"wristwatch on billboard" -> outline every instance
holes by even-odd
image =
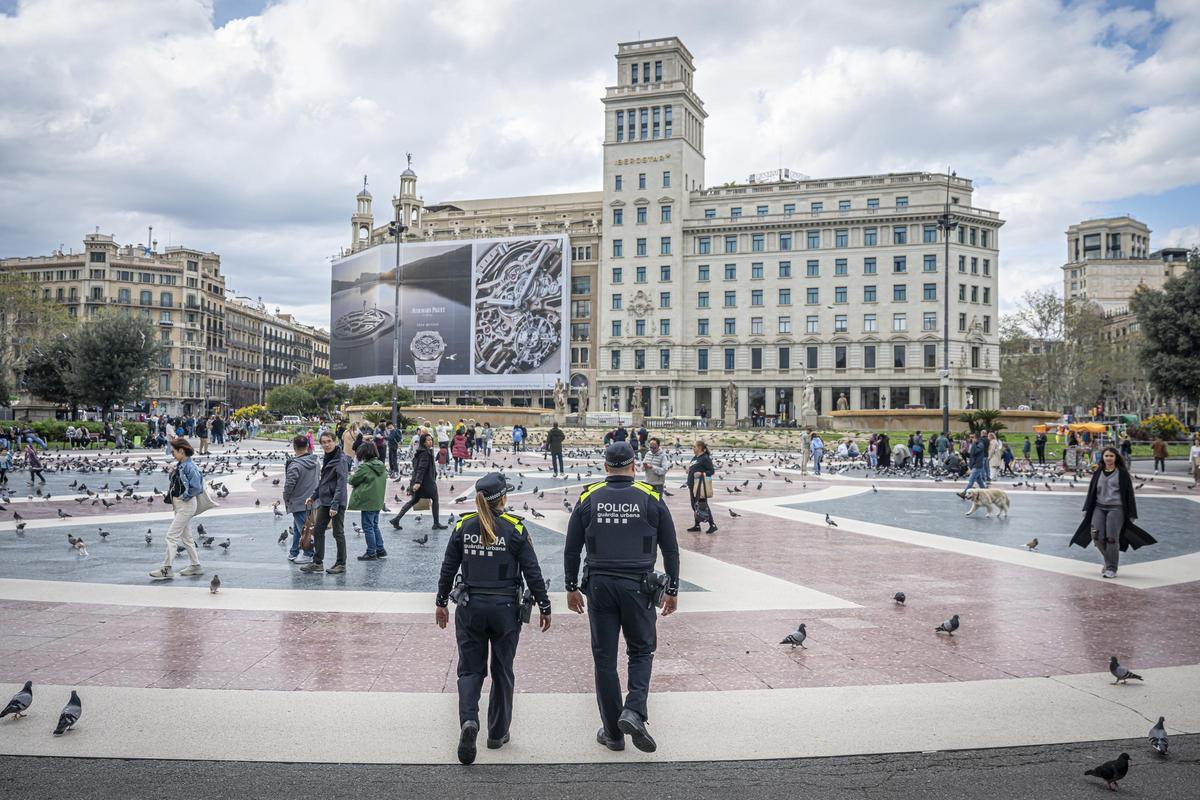
[[[415,369],[418,383],[436,383],[436,376],[445,348],[445,343],[441,335],[436,331],[418,331],[414,336],[410,344],[410,348],[415,360]]]

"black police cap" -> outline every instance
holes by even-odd
[[[618,442],[610,444],[606,449],[605,456],[605,462],[606,466],[615,468],[624,467],[634,463],[635,459],[635,453],[632,447],[626,442]]]
[[[476,481],[475,486],[475,490],[484,494],[487,501],[493,501],[505,495],[512,488],[500,473],[495,472],[487,474]]]

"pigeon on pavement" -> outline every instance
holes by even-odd
[[[210,593],[215,594],[219,591],[221,584],[219,576],[215,573],[210,583]]]
[[[834,527],[838,527],[838,525],[830,516],[827,511],[825,517],[825,521],[828,526]]]
[[[906,601],[906,597],[905,593],[901,591],[902,592],[896,592],[893,598],[896,603],[903,605]]]
[[[959,619],[959,615],[955,614],[953,616],[939,625],[935,630],[935,632],[945,632],[952,635],[954,631],[958,629],[960,625]]]
[[[1166,756],[1168,752],[1168,743],[1167,734],[1165,730],[1165,717],[1160,716],[1156,724],[1150,730],[1148,734],[1149,741],[1152,747],[1158,752],[1160,756]]]
[[[32,702],[32,681],[27,681],[24,685],[21,691],[14,695],[6,707],[0,713],[0,718],[10,715],[14,715],[14,719],[18,719],[25,715],[24,712],[28,709]],[[1165,733],[1164,736],[1164,748],[1163,752],[1165,753]]]
[[[1039,544],[1039,540],[1035,537],[1025,544],[1026,548],[1031,551],[1036,550]]]
[[[731,509],[728,509],[731,518],[737,518],[741,516],[742,515],[738,514]]]
[[[63,709],[61,713],[56,727],[54,731],[54,735],[61,735],[74,726],[78,721],[81,716],[81,701],[76,691],[72,690],[69,701]]]
[[[1110,656],[1109,669],[1110,673],[1115,677],[1114,684],[1119,683],[1125,683],[1128,679],[1143,680],[1142,676],[1135,673],[1120,664],[1115,656]]]
[[[222,548],[226,552],[228,552],[231,542],[228,537],[224,542],[221,542],[218,546]]]
[[[413,542],[418,544],[423,545],[427,543],[429,538],[429,534],[425,533],[420,537],[411,539]]]
[[[1118,786],[1118,781],[1125,777],[1129,768],[1130,758],[1127,753],[1121,753],[1117,759],[1106,762],[1084,772],[1085,776],[1093,776],[1105,780],[1109,790],[1115,790]]]
[[[798,626],[797,630],[787,635],[779,644],[789,644],[793,649],[797,646],[806,649],[803,643],[807,637],[805,623],[801,622]]]

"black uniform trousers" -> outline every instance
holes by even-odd
[[[512,716],[514,681],[513,663],[521,629],[515,590],[512,596],[471,594],[468,606],[457,606],[455,617],[455,629],[459,652],[459,660],[457,668],[460,725],[467,720],[478,721],[478,707],[485,676],[490,673],[492,684],[489,697],[487,735],[491,739],[501,739],[508,731]]]
[[[648,719],[647,704],[652,668],[653,656],[657,646],[655,609],[650,596],[642,591],[640,578],[591,574],[586,589],[594,665],[597,701],[604,730],[610,737],[621,738],[617,722],[623,709],[628,708],[639,714],[643,721]],[[628,692],[623,702],[617,664],[618,638],[623,632],[628,660]]]

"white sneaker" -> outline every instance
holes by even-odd
[[[180,576],[199,576],[205,573],[200,565],[190,565],[179,572]]]
[[[170,567],[163,566],[149,573],[149,575],[152,579],[161,580],[172,579],[174,576]]]
[[[311,564],[313,561],[312,557],[302,554],[301,554],[296,557],[289,559],[297,565],[302,565]]]
[[[300,555],[289,555],[287,559],[291,562],[295,562],[299,556]]]

